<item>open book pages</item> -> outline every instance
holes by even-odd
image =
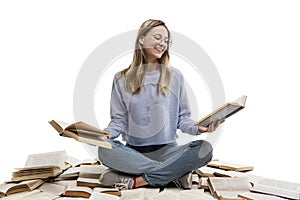
[[[73,167],[69,168],[61,173],[60,175],[54,178],[54,181],[70,180],[75,180],[79,177],[80,167]]]
[[[33,195],[37,193],[40,193],[41,191],[36,189],[36,190],[31,191],[27,191],[18,193],[11,194],[8,196],[0,196],[1,200],[17,200],[25,198],[25,197]]]
[[[81,165],[80,168],[79,178],[77,180],[77,186],[81,186],[96,187],[101,187],[103,186],[100,181],[99,179],[100,175],[105,171],[103,170],[109,169],[103,165]]]
[[[211,167],[215,167],[226,170],[237,171],[249,171],[253,170],[254,167],[249,165],[245,165],[233,163],[223,161],[215,160],[216,161],[212,161],[207,164],[207,166]]]
[[[50,183],[47,182],[45,183],[39,187],[39,190],[43,192],[45,192],[58,196],[62,195],[66,189],[66,185],[55,183],[56,182]]]
[[[284,200],[286,199],[275,196],[265,194],[250,192],[246,192],[248,193],[242,193],[238,195],[240,197],[246,200]]]
[[[243,95],[235,101],[231,102],[229,102],[216,109],[212,112],[207,115],[200,120],[196,122],[196,125],[205,127],[212,123],[217,123],[215,122],[224,120],[242,109],[245,107],[247,96]]]
[[[82,122],[78,122],[71,124],[66,124],[68,123],[52,120],[48,122],[50,123],[50,125],[62,136],[69,137],[74,139],[80,142],[82,142],[93,145],[100,146],[106,148],[110,148],[111,150],[111,145],[107,140],[107,136],[111,134],[111,133],[104,130],[99,129],[86,123]]]
[[[230,178],[239,177],[246,177],[252,185],[253,184],[254,184],[262,179],[263,179],[263,177],[255,175],[249,172],[245,173],[246,172],[233,171],[229,171],[217,168],[216,168],[204,166],[194,171],[202,177],[200,178],[207,177],[232,177]],[[204,187],[203,185],[202,187]]]
[[[78,197],[89,198],[91,195],[93,191],[93,189],[89,187],[87,187],[77,186],[77,185],[76,181],[70,181],[64,193],[64,196],[71,197]]]
[[[62,168],[65,166],[65,162],[67,157],[67,155],[65,151],[56,151],[54,152],[50,152],[38,154],[32,154],[28,156],[25,166],[25,168],[35,168],[40,167],[57,166],[61,168]]]
[[[225,176],[232,177],[228,175],[224,175],[228,172],[227,171],[220,169],[215,168],[206,166],[202,166],[204,167],[199,168],[196,170],[194,171],[202,177],[215,177],[216,175],[217,174],[215,173],[222,174],[218,176]]]
[[[48,199],[46,200],[51,199],[55,199],[59,197],[59,196],[46,192],[42,192],[42,190],[40,193],[36,193],[28,196],[24,198],[22,196],[22,200],[43,200],[44,198],[44,200]]]
[[[61,172],[69,167],[69,165],[66,165],[65,162],[67,155],[65,151],[57,151],[53,152],[37,154],[32,154],[28,156],[26,163],[24,168],[17,168],[17,171],[13,172],[12,177],[12,181],[19,181],[33,179],[46,178],[55,176],[61,173]]]
[[[256,183],[254,185],[251,189],[251,191],[264,193],[266,194],[270,194],[282,197],[299,200],[300,198],[300,185],[299,183],[295,183],[278,180],[266,178],[265,178],[263,179],[262,179]]]
[[[251,185],[246,177],[231,178],[227,177],[209,177],[207,181],[210,190],[213,195],[214,196],[219,199],[219,198],[238,199],[242,199],[237,195],[243,192],[248,192],[250,191]]]
[[[97,165],[99,164],[99,160],[97,159],[88,159],[80,160],[76,158],[69,156],[68,156],[66,160],[66,162],[72,166],[73,167],[79,167],[81,165]]]
[[[134,199],[141,200],[146,198],[146,189],[144,188],[138,188],[140,189],[126,190],[121,190],[121,195],[120,200],[129,200]]]
[[[171,190],[165,190],[156,195],[149,199],[152,200],[175,200],[197,200],[199,199],[204,200],[214,200],[214,198],[209,195],[208,195],[202,190],[177,190],[177,192],[175,192]]]
[[[0,197],[2,197],[4,196],[27,191],[31,191],[35,189],[44,183],[44,180],[38,179],[34,180],[30,180],[24,181],[17,183],[7,183],[0,184]]]
[[[34,200],[51,199],[55,199],[59,197],[59,196],[50,193],[39,191],[41,190],[32,190],[34,191],[23,192],[14,194],[1,198],[1,200]]]
[[[117,196],[115,196],[108,194],[96,192],[93,192],[90,197],[89,200],[118,200],[121,199]]]

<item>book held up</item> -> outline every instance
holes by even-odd
[[[50,123],[50,125],[58,132],[60,136],[69,137],[81,142],[106,148],[110,149],[112,148],[110,143],[108,142],[107,141],[107,136],[111,135],[111,133],[100,129],[90,125],[84,122],[78,122],[70,124],[63,122],[52,120],[48,122]]]
[[[244,108],[245,108],[245,104],[246,102],[247,96],[244,95],[232,102],[228,102],[223,105],[207,115],[198,121],[197,120],[196,125],[206,127],[210,124],[212,123],[216,123],[219,121],[223,121],[227,118],[236,113]]]

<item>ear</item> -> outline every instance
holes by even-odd
[[[139,38],[139,42],[142,46],[144,42],[144,36],[142,36]]]

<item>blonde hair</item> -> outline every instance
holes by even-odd
[[[167,30],[168,34],[168,38],[170,38],[170,33],[164,22],[159,20],[149,19],[142,24],[138,32],[137,37],[135,43],[135,47],[132,61],[128,68],[125,69],[120,72],[117,77],[120,78],[123,76],[125,77],[125,87],[127,91],[137,95],[141,92],[144,82],[145,71],[145,67],[146,62],[144,53],[139,40],[142,36],[146,36],[147,33],[153,28],[159,26],[164,26]],[[169,66],[169,42],[167,48],[167,49],[158,61],[160,65],[160,77],[158,83],[157,90],[158,94],[160,92],[165,95],[171,79],[171,70]]]

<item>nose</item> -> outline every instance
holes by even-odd
[[[165,47],[169,44],[168,43],[162,39],[159,41],[159,45]]]

